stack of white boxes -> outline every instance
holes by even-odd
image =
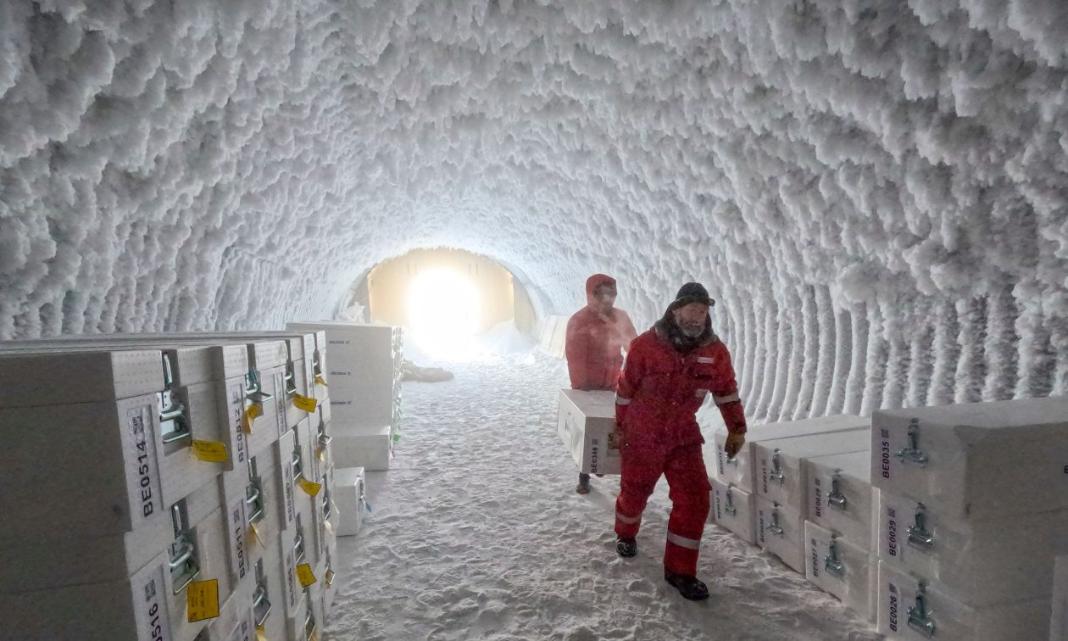
[[[339,468],[363,467],[368,471],[388,470],[394,445],[398,438],[401,414],[402,336],[399,327],[356,324],[338,321],[288,323],[289,331],[324,332],[329,347],[330,361],[328,374],[330,394],[329,402],[333,425],[333,454]]]
[[[1050,638],[1055,558],[1068,526],[1068,398],[1048,398],[876,412],[873,416],[871,475],[880,490],[878,517],[878,621],[880,631],[891,639],[930,639],[981,641],[1040,640]]]
[[[253,639],[304,641],[318,634],[332,586],[336,548],[331,519],[329,445],[318,406],[313,409],[315,336],[264,334],[121,335],[0,344],[0,469],[4,469],[6,491],[0,492],[0,512],[6,519],[0,535],[0,606],[10,617],[4,628],[18,639],[119,639],[195,641]],[[297,574],[301,575],[317,581],[303,590]]]

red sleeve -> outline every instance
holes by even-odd
[[[716,362],[718,367],[714,388],[710,390],[714,400],[720,411],[725,424],[730,433],[742,434],[746,433],[747,428],[744,409],[739,396],[738,389],[729,351],[723,343],[718,343]]]
[[[630,345],[617,386],[615,412],[617,425],[622,425],[629,405],[640,384],[644,369],[640,343],[635,340]]]
[[[570,318],[567,325],[565,340],[565,352],[572,389],[585,389],[589,385],[587,368],[588,356],[588,346],[589,338],[576,314]]]
[[[638,336],[631,320],[627,314],[620,309],[622,316],[622,329],[624,341],[624,349],[629,352],[630,343]]]

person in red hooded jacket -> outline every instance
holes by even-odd
[[[565,341],[565,352],[572,389],[585,390],[614,390],[619,376],[623,361],[622,351],[637,334],[628,315],[622,310],[613,307],[617,293],[615,279],[603,274],[595,274],[588,278],[586,284],[587,306],[572,315],[567,326]],[[589,492],[589,474],[580,473],[576,491],[581,495]]]
[[[617,553],[626,558],[637,554],[636,537],[646,503],[661,475],[667,478],[672,503],[664,557],[665,579],[687,599],[700,600],[709,597],[706,585],[695,577],[700,543],[709,509],[710,486],[702,455],[702,438],[695,414],[709,394],[720,410],[729,432],[725,452],[732,458],[744,442],[745,418],[728,349],[712,331],[709,311],[714,302],[700,283],[686,283],[655,326],[632,341],[617,388],[616,419],[621,438],[621,484],[616,506]]]

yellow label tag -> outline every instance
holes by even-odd
[[[215,441],[192,440],[193,454],[201,461],[212,462],[225,462],[227,459],[227,451],[224,443]]]
[[[219,617],[220,610],[217,579],[202,581],[193,581],[187,587],[187,617],[189,622],[196,622]]]
[[[316,374],[314,380],[316,384],[321,385],[325,387],[329,387],[323,375],[321,374]]]
[[[318,641],[319,636],[318,635],[318,628],[314,628],[310,636],[308,637],[308,641]]]
[[[302,489],[311,497],[315,497],[322,488],[322,484],[310,481],[302,477],[299,477],[298,482]]]
[[[326,572],[324,577],[324,581],[327,587],[331,586],[336,573],[331,569],[328,568]]]
[[[318,402],[315,398],[304,396],[296,393],[293,398],[293,405],[306,412],[313,412],[316,410]]]
[[[297,566],[296,570],[298,579],[303,587],[306,588],[317,582],[317,580],[310,565],[306,563],[302,563]]]
[[[242,425],[243,430],[247,433],[251,433],[254,421],[258,417],[263,415],[263,410],[262,403],[254,403],[245,409],[243,416]]]
[[[326,458],[326,448],[321,446],[317,448],[317,457],[321,462],[325,462]]]
[[[256,627],[257,641],[267,641],[265,629],[266,628],[262,625]]]
[[[249,534],[251,539],[252,539],[262,547],[266,548],[266,545],[264,543],[258,527],[255,523],[249,523]]]

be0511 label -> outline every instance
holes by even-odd
[[[125,418],[128,437],[127,445],[129,449],[126,459],[131,472],[128,476],[130,481],[131,515],[131,523],[136,524],[148,519],[162,510],[162,503],[155,436],[155,429],[153,405],[149,403],[127,409]]]

